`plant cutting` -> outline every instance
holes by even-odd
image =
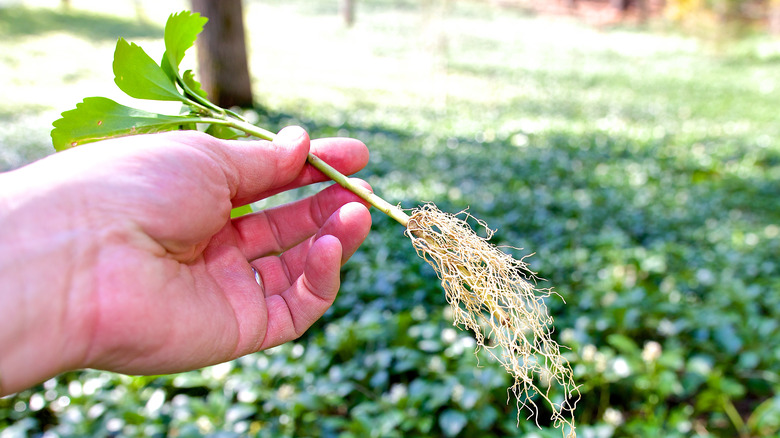
[[[354,193],[404,226],[417,254],[432,266],[439,278],[453,312],[455,325],[474,333],[478,348],[486,350],[513,378],[511,389],[520,412],[525,407],[533,418],[538,412],[537,400],[542,399],[552,412],[552,422],[568,437],[576,437],[573,415],[579,395],[570,366],[560,352],[560,346],[551,338],[552,322],[544,300],[554,293],[549,289],[537,289],[535,275],[522,260],[516,260],[489,242],[492,232],[485,223],[464,212],[454,215],[442,212],[431,203],[409,211],[391,204],[367,189],[357,185],[316,156],[310,153],[307,161],[331,179]],[[272,140],[274,133],[247,122],[239,113],[222,108],[210,102],[191,70],[180,72],[180,64],[187,50],[193,46],[208,18],[185,11],[169,17],[164,31],[165,52],[160,63],[156,63],[141,47],[120,38],[115,49],[113,69],[117,86],[130,97],[148,100],[182,102],[183,112],[174,115],[160,114],[125,106],[104,97],[88,97],[53,123],[51,135],[54,147],[58,151],[100,140],[129,135],[187,129],[199,129],[219,138],[230,139],[246,136]],[[487,237],[480,237],[469,224],[470,219],[486,230]],[[251,206],[235,209],[234,216],[251,212]]]

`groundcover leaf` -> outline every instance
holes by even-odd
[[[445,434],[450,437],[458,435],[464,428],[467,425],[468,421],[467,417],[462,413],[454,410],[448,409],[443,412],[439,418],[439,425]]]
[[[115,76],[115,82],[119,88],[129,96],[140,99],[171,101],[181,101],[186,103],[188,99],[180,93],[176,87],[175,83],[163,69],[137,45],[120,38],[117,43],[114,56],[113,69]]]
[[[157,114],[125,106],[107,98],[99,97],[86,98],[73,109],[62,113],[62,117],[53,123],[54,128],[51,133],[54,148],[58,151],[86,143],[132,134],[159,132],[179,129],[182,125],[193,124],[199,119],[194,117]]]

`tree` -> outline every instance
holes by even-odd
[[[218,105],[227,108],[235,106],[244,107],[252,106],[253,100],[247,57],[242,5],[241,0],[192,0],[193,10],[210,18],[197,42],[198,54],[199,80],[211,100]]]
[[[341,11],[344,21],[344,22],[347,27],[351,27],[354,23],[355,19],[355,0],[341,0]]]
[[[776,35],[780,35],[780,0],[771,0],[769,6],[769,10],[768,14],[769,16],[769,28],[772,33]]]
[[[615,8],[622,12],[627,11],[629,7],[631,2],[630,0],[611,0],[611,5]]]

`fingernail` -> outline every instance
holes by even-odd
[[[302,128],[298,126],[289,126],[282,129],[277,135],[275,141],[277,144],[287,146],[287,147],[296,145],[300,143],[302,137],[306,137],[307,135],[306,131]]]

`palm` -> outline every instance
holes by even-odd
[[[84,194],[91,199],[115,198],[113,204],[97,204],[91,214],[102,224],[112,223],[112,231],[99,242],[98,274],[92,294],[84,294],[82,302],[94,319],[92,340],[86,359],[87,366],[133,373],[161,373],[178,371],[223,361],[296,338],[330,306],[338,288],[338,266],[352,254],[365,237],[371,220],[363,206],[356,204],[343,205],[357,198],[339,187],[330,188],[309,199],[230,221],[229,209],[320,178],[295,156],[287,162],[272,162],[280,155],[274,150],[267,163],[254,164],[253,172],[236,172],[242,179],[234,180],[223,168],[246,163],[221,163],[223,157],[200,147],[193,153],[193,144],[178,139],[141,153],[117,146],[109,154],[131,153],[133,160],[111,160],[112,165],[104,169],[106,183],[88,186],[95,192]],[[365,163],[360,154],[331,154],[333,164],[351,174]],[[114,181],[110,175],[128,175],[126,165],[141,169],[126,180]],[[256,281],[252,266],[260,273],[260,285]],[[328,144],[322,144],[322,154],[328,154]],[[358,142],[346,148],[360,150]],[[274,174],[261,174],[282,167]],[[199,135],[190,140],[204,141]]]

